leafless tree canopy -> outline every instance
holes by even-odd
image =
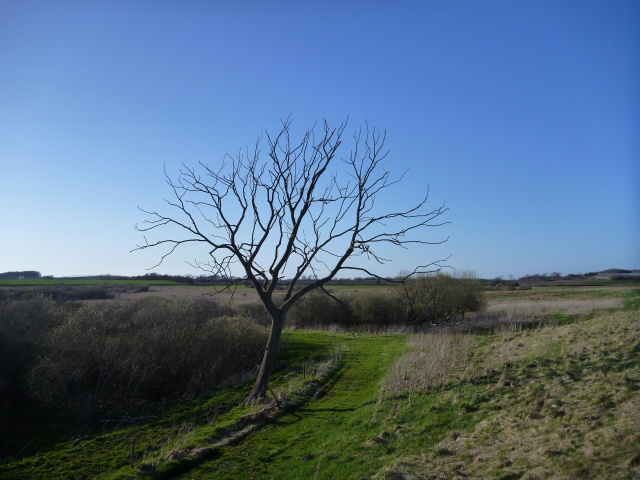
[[[383,192],[396,184],[402,177],[394,180],[381,164],[388,154],[385,148],[386,133],[366,125],[354,134],[349,156],[340,156],[347,121],[334,128],[324,121],[321,128],[316,125],[305,132],[300,141],[292,139],[290,120],[285,120],[277,136],[265,133],[268,148],[267,155],[260,155],[264,137],[259,137],[253,150],[246,149],[233,157],[227,156],[218,169],[201,163],[197,169],[183,165],[176,180],[167,175],[167,181],[173,191],[173,198],[166,201],[172,209],[168,214],[143,210],[149,217],[136,229],[146,232],[168,226],[175,226],[184,235],[145,243],[136,248],[166,247],[159,263],[182,245],[195,242],[206,244],[209,250],[208,261],[195,261],[194,266],[229,279],[238,265],[255,288],[275,322],[281,321],[292,304],[308,292],[322,287],[341,271],[359,271],[371,276],[378,276],[371,269],[354,264],[352,260],[365,256],[372,265],[388,262],[380,252],[380,246],[385,244],[403,248],[416,244],[442,243],[426,240],[424,229],[444,224],[440,218],[447,209],[443,206],[427,207],[428,191],[420,202],[405,209],[387,209],[377,201]],[[274,304],[273,292],[286,274],[288,281],[284,295],[278,305]],[[438,262],[416,267],[413,273],[437,270]],[[303,275],[315,279],[312,283],[296,284]]]
[[[268,159],[261,159],[261,137],[252,152],[241,152],[234,157],[228,156],[217,170],[201,163],[199,170],[183,165],[178,178],[173,181],[167,174],[167,181],[173,190],[174,199],[165,201],[175,210],[169,215],[143,210],[150,216],[137,229],[145,232],[170,224],[181,227],[187,237],[164,239],[138,246],[142,249],[164,245],[167,249],[159,263],[183,244],[197,242],[207,244],[210,249],[208,262],[194,262],[200,269],[231,279],[232,265],[238,264],[255,287],[266,292],[272,291],[288,271],[292,281],[284,301],[294,301],[308,291],[325,284],[341,270],[356,270],[377,277],[371,269],[349,265],[348,260],[364,255],[375,263],[382,264],[389,260],[379,255],[376,247],[385,243],[405,248],[412,244],[441,243],[425,241],[423,228],[443,225],[436,220],[447,210],[443,206],[427,209],[428,191],[421,202],[405,210],[389,212],[375,203],[379,193],[397,183],[381,165],[388,153],[384,148],[386,132],[366,127],[354,134],[354,146],[347,159],[338,156],[347,122],[333,129],[324,121],[321,138],[316,137],[316,128],[308,130],[299,143],[292,143],[290,132],[291,122],[287,119],[276,137],[265,133],[268,144]],[[311,275],[317,281],[294,294],[296,282],[304,275]],[[415,268],[419,271],[434,267],[435,263]],[[331,167],[341,162],[342,171]]]

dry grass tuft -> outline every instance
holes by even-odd
[[[619,298],[601,298],[597,299],[590,298],[586,299],[566,299],[544,300],[522,300],[502,301],[492,302],[486,309],[487,312],[504,312],[510,315],[541,315],[560,312],[573,315],[590,313],[594,310],[603,309],[617,309],[623,307],[623,299]]]
[[[419,393],[442,387],[451,379],[454,374],[464,370],[464,365],[468,363],[468,355],[475,341],[471,335],[463,334],[436,333],[411,336],[408,345],[414,349],[402,356],[389,371],[382,384],[380,401],[386,397],[406,396],[411,397]]]

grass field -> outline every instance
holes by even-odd
[[[300,330],[284,332],[279,370],[273,378],[272,398],[251,407],[237,406],[252,384],[241,385],[142,419],[131,419],[121,413],[119,423],[109,420],[99,431],[68,430],[50,424],[39,437],[29,440],[29,431],[11,432],[14,444],[23,446],[0,463],[0,478],[163,478],[348,479],[355,478],[402,479],[496,478],[509,479],[640,478],[640,290],[629,288],[578,288],[556,287],[509,292],[491,292],[487,315],[498,315],[500,321],[492,328],[463,334],[443,331],[421,335],[359,335]]]

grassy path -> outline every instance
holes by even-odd
[[[201,465],[195,470],[185,475],[191,478],[228,478],[290,479],[310,478],[327,479],[354,478],[354,472],[372,473],[383,464],[385,457],[390,454],[384,443],[375,440],[381,432],[381,422],[376,417],[375,403],[380,381],[391,363],[403,351],[405,340],[403,336],[382,335],[376,336],[367,335],[353,337],[339,336],[344,352],[345,365],[335,377],[329,391],[300,410],[280,417],[276,423],[265,426],[237,445],[225,447],[217,458]]]
[[[368,441],[381,433],[380,422],[374,419],[380,382],[391,364],[404,350],[405,337],[398,335],[353,335],[322,332],[286,331],[281,355],[287,366],[274,375],[275,388],[286,387],[289,378],[300,381],[299,373],[289,377],[306,359],[325,358],[341,350],[343,365],[303,407],[282,416],[252,433],[236,444],[216,448],[212,459],[200,464],[179,462],[172,467],[170,462],[158,470],[141,468],[169,455],[173,449],[205,447],[218,439],[220,433],[249,411],[238,405],[251,385],[240,386],[172,408],[150,422],[116,429],[110,432],[83,432],[58,436],[57,440],[33,448],[38,453],[0,463],[0,478],[22,479],[41,478],[84,478],[129,479],[147,475],[160,478],[353,478],[353,471],[373,473],[380,465],[379,460],[371,464],[369,455],[362,455],[363,450],[377,449],[374,458],[384,458],[388,453],[383,445],[368,445]]]

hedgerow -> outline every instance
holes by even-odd
[[[453,276],[442,274],[418,277],[395,286],[382,289],[366,289],[357,292],[329,295],[321,291],[312,292],[297,302],[288,314],[287,321],[289,326],[311,328],[333,326],[346,329],[364,328],[368,330],[385,327],[447,325],[464,320],[466,313],[481,311],[486,304],[482,284],[471,274],[466,273],[459,276]]]
[[[13,300],[3,302],[0,318],[0,386],[0,397],[5,405],[23,399],[40,406],[66,412],[83,419],[91,419],[109,412],[143,410],[154,403],[193,397],[204,391],[214,389],[229,378],[251,371],[260,360],[267,337],[267,330],[252,319],[209,299],[180,301],[152,298],[128,302],[96,303],[57,302],[37,296],[27,301]]]

